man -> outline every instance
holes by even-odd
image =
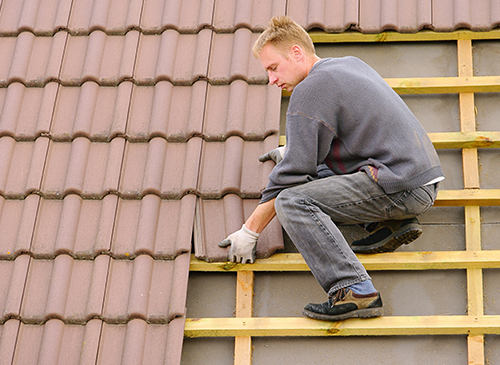
[[[304,29],[288,17],[274,17],[255,43],[253,52],[267,72],[270,83],[291,92],[286,125],[287,146],[282,161],[273,169],[260,203],[241,228],[219,244],[222,248],[231,244],[228,260],[245,263],[254,261],[256,244],[260,233],[275,215],[305,260],[314,276],[330,297],[326,302],[319,304],[308,303],[303,313],[312,318],[335,321],[355,317],[367,318],[383,315],[382,301],[369,276],[354,252],[383,252],[392,251],[418,237],[422,231],[415,217],[431,207],[436,197],[437,183],[444,178],[437,154],[423,128],[402,100],[374,70],[355,57],[320,59],[315,53],[312,41]],[[351,248],[337,227],[338,222],[363,224],[373,233],[365,239],[353,242]],[[279,151],[272,151],[275,157]]]

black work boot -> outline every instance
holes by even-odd
[[[320,304],[309,303],[303,310],[303,315],[315,319],[333,321],[338,321],[350,318],[368,318],[382,316],[383,312],[382,301],[379,293],[377,292],[365,295],[357,294],[349,289],[344,288],[339,290],[325,302]]]
[[[392,252],[404,244],[408,244],[418,238],[422,234],[422,230],[420,226],[419,221],[415,218],[398,221],[394,220],[379,222],[368,237],[358,240],[352,242],[351,247],[355,253],[369,253]]]

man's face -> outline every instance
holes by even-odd
[[[276,85],[282,89],[291,92],[297,84],[301,82],[307,75],[301,62],[302,57],[293,52],[293,47],[289,50],[288,57],[284,56],[283,53],[270,44],[267,44],[262,50],[259,56],[259,60],[268,74],[270,85]]]

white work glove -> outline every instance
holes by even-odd
[[[218,245],[221,247],[226,247],[231,245],[228,256],[228,260],[232,262],[240,262],[244,264],[249,260],[251,264],[255,261],[256,245],[260,234],[252,231],[246,228],[244,224],[240,230],[228,236],[225,240],[221,241]]]
[[[268,161],[269,160],[273,160],[277,165],[283,158],[285,153],[286,147],[287,146],[283,146],[275,149],[259,157],[259,161],[262,162]]]

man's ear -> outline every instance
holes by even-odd
[[[294,58],[296,61],[300,61],[303,57],[304,53],[302,49],[299,45],[293,45],[291,48],[291,53]]]

